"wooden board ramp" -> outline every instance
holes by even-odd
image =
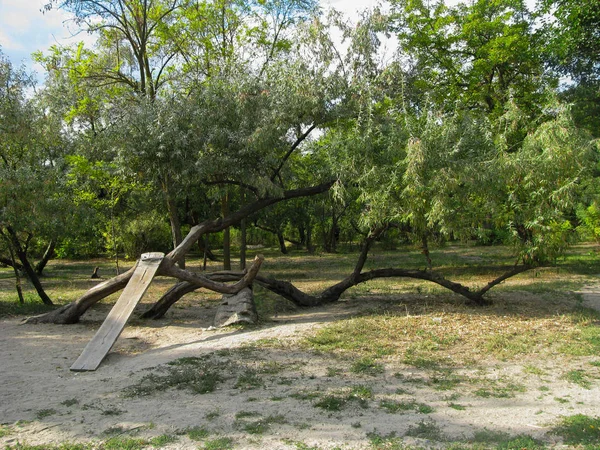
[[[159,267],[164,257],[164,253],[144,253],[141,258],[131,278],[105,320],[94,336],[86,346],[80,356],[71,367],[71,371],[93,371],[97,369],[116,341],[124,328],[129,317],[147,290]]]

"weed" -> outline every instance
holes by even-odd
[[[271,425],[276,423],[281,424],[287,423],[286,418],[282,415],[271,415],[265,418],[260,419],[252,422],[245,423],[239,419],[260,416],[260,414],[254,412],[250,412],[244,415],[236,414],[236,419],[238,419],[237,425],[245,431],[250,434],[262,434],[269,430]]]
[[[71,399],[68,399],[62,402],[61,401],[61,405],[69,407],[72,406],[79,404],[79,400],[78,400],[75,398]]]
[[[367,438],[368,438],[372,448],[375,450],[401,450],[405,448],[400,438],[396,437],[396,433],[392,432],[386,435],[381,435],[375,430],[372,432],[367,433]]]
[[[57,413],[58,412],[54,409],[44,409],[37,411],[35,416],[37,420],[41,420],[45,418],[53,415]]]
[[[540,386],[538,389],[539,391],[544,392],[549,392],[550,390],[551,389],[547,386]]]
[[[248,369],[242,374],[238,378],[234,386],[234,388],[242,390],[250,390],[265,386],[260,377],[252,370]]]
[[[0,438],[10,435],[12,432],[13,431],[9,428],[2,425],[0,425]]]
[[[556,397],[554,397],[554,400],[558,402],[558,403],[565,404],[570,402],[570,400],[566,398]]]
[[[467,408],[463,405],[457,404],[452,402],[448,404],[449,407],[456,410],[462,411],[466,409]]]
[[[275,361],[268,361],[261,364],[261,365],[257,371],[258,373],[265,374],[273,374],[271,375],[277,374],[285,370],[285,365],[282,364]]]
[[[522,385],[509,383],[503,386],[499,385],[495,385],[489,388],[480,388],[474,392],[475,395],[484,398],[512,398],[515,396],[515,392],[524,392],[526,388]]]
[[[208,450],[229,450],[233,449],[233,440],[228,437],[222,437],[206,441],[201,449]]]
[[[298,450],[319,450],[319,447],[314,446],[310,446],[300,441],[294,441],[290,439],[285,439],[281,440],[286,444],[288,445],[292,445]]]
[[[311,400],[315,399],[319,397],[319,394],[316,392],[304,392],[300,391],[302,392],[297,392],[290,394],[290,397],[299,400]]]
[[[546,372],[538,367],[530,364],[526,365],[522,368],[525,373],[539,376],[542,376],[546,374]]]
[[[206,419],[209,420],[213,420],[219,417],[221,414],[219,410],[213,410],[215,411],[208,412],[205,416]]]
[[[219,372],[219,368],[216,363],[211,362],[206,358],[182,358],[158,369],[167,372],[163,375],[153,373],[145,376],[136,384],[125,389],[123,394],[127,397],[142,396],[150,395],[156,392],[164,391],[170,388],[187,389],[196,394],[205,394],[214,391],[218,383],[224,380]]]
[[[178,440],[177,436],[166,434],[164,434],[150,439],[149,443],[152,447],[159,448],[171,443],[177,442]]]
[[[587,374],[582,370],[572,370],[564,374],[562,378],[570,382],[578,385],[586,389],[591,389],[591,383],[588,378]]]
[[[490,444],[491,443],[497,443],[508,440],[511,436],[509,434],[504,432],[491,430],[485,428],[482,430],[476,431],[471,439],[473,442]]]
[[[464,381],[464,377],[453,373],[449,371],[437,371],[432,377],[429,383],[431,385],[437,390],[443,391],[446,390],[451,390],[457,387],[460,383]]]
[[[422,420],[416,425],[411,425],[405,434],[408,436],[439,441],[443,441],[444,437],[440,427],[433,421],[426,421]]]
[[[597,361],[591,361],[589,364],[596,367],[600,367],[600,360],[595,360]]]
[[[380,403],[380,407],[384,409],[389,413],[400,413],[413,410],[420,413],[427,414],[431,413],[435,410],[432,407],[423,403],[418,403],[413,400],[406,402],[399,402],[391,400],[382,400]]]
[[[510,438],[506,441],[498,443],[496,448],[499,450],[541,450],[545,448],[544,444],[537,440],[529,436],[523,435],[519,436]]]
[[[350,369],[354,373],[364,375],[375,376],[380,374],[384,372],[384,368],[382,364],[376,363],[372,358],[368,357],[362,357],[353,363]]]
[[[313,404],[316,407],[324,409],[328,411],[340,411],[346,403],[345,399],[341,397],[333,395],[327,395],[322,398],[318,401]]]
[[[261,415],[261,414],[255,411],[241,411],[237,413],[236,412],[235,418],[238,419],[246,418],[251,417],[256,417]]]
[[[600,445],[600,417],[593,418],[582,414],[579,414],[562,418],[558,425],[553,428],[552,433],[562,437],[565,444],[572,445]]]
[[[331,367],[327,367],[326,377],[335,377],[341,374],[342,372],[342,370],[338,368]]]
[[[106,441],[103,446],[103,450],[141,450],[150,443],[143,439],[135,438],[115,437]]]
[[[120,410],[116,408],[112,408],[112,409],[103,410],[101,414],[107,416],[117,416],[122,414],[126,412],[127,411]]]
[[[198,441],[206,439],[210,434],[210,433],[206,428],[198,426],[190,428],[188,428],[185,432],[185,433],[189,438],[190,439],[194,441]]]

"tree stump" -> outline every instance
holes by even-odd
[[[220,305],[215,316],[214,323],[214,327],[223,327],[235,324],[257,324],[258,317],[253,298],[253,292],[251,288],[247,287],[237,293],[232,295],[224,294]]]

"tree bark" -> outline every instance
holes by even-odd
[[[231,270],[231,251],[230,228],[226,227],[223,231],[223,270]],[[224,218],[229,215],[229,194],[230,193],[226,192],[222,199],[221,207],[222,217]]]
[[[54,258],[54,254],[56,242],[56,239],[52,239],[47,247],[41,260],[37,263],[35,267],[35,271],[38,275],[42,275],[43,271],[50,259]]]
[[[182,241],[181,225],[178,212],[177,206],[174,198],[172,192],[170,177],[166,176],[163,182],[163,190],[167,206],[172,234],[173,248],[176,248]],[[182,258],[177,262],[180,268],[185,269],[185,258]]]
[[[33,285],[43,303],[47,305],[53,305],[53,302],[45,292],[43,287],[35,271],[29,261],[25,250],[22,246],[16,233],[9,225],[6,228],[10,241],[10,245],[12,245],[14,251],[18,257],[23,267],[23,269],[28,278]]]
[[[100,300],[114,293],[119,291],[125,287],[133,274],[136,265],[124,273],[97,285],[88,291],[76,301],[48,313],[28,318],[25,323],[44,323],[67,324],[77,323],[86,310]]]

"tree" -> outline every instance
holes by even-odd
[[[36,239],[54,240],[60,232],[69,209],[67,205],[68,200],[63,189],[63,158],[68,146],[67,142],[61,138],[60,123],[39,104],[35,98],[29,98],[27,91],[33,87],[31,79],[23,70],[15,70],[7,59],[0,53],[0,181],[0,235],[5,242],[10,254],[18,285],[19,281],[18,269],[15,259],[19,258],[20,266],[34,286],[41,300],[46,304],[52,305],[52,301],[46,293],[30,260],[30,250]],[[20,289],[16,287],[22,300]],[[65,210],[65,214],[58,213]]]

